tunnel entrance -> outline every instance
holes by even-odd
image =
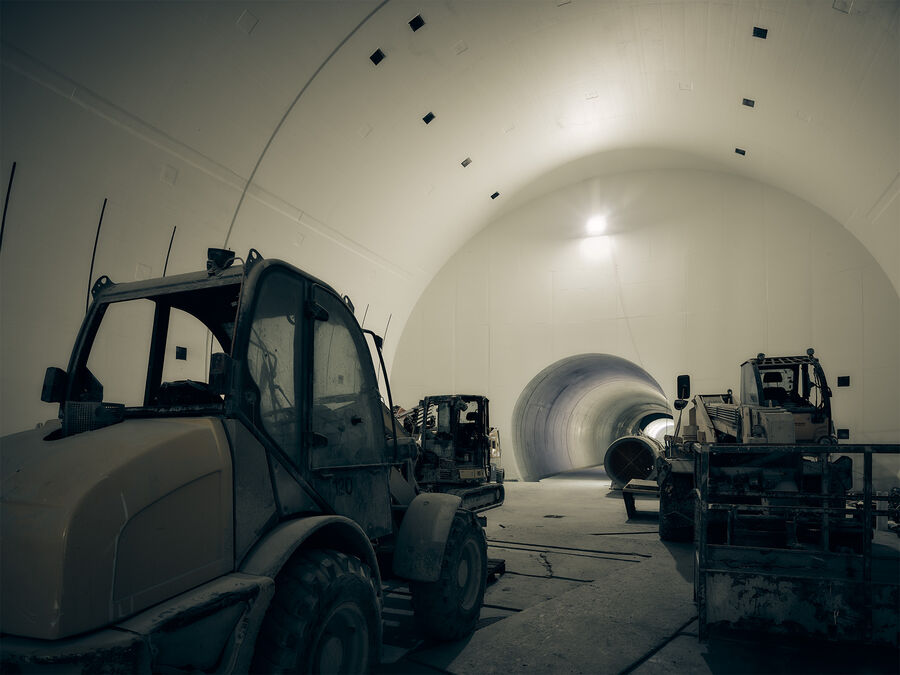
[[[614,355],[591,353],[567,357],[545,368],[528,383],[517,400],[512,417],[512,429],[517,463],[523,480],[534,481],[563,472],[603,464],[606,449],[618,438],[639,433],[656,420],[671,419],[671,410],[661,387],[651,375],[635,363]]]

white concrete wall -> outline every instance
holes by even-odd
[[[739,364],[761,351],[771,355],[801,354],[814,346],[830,380],[837,427],[850,428],[850,442],[900,442],[900,300],[882,269],[854,237],[824,212],[781,190],[729,174],[687,170],[649,170],[588,180],[544,196],[495,222],[472,239],[442,268],[419,300],[401,336],[391,376],[396,400],[408,407],[425,394],[460,392],[484,393],[491,399],[493,424],[500,427],[506,467],[516,475],[510,420],[515,401],[526,384],[547,365],[572,354],[595,352],[618,355],[642,366],[664,387],[671,401],[677,373],[690,373],[694,392],[739,390]],[[583,255],[584,223],[591,213],[607,213],[609,228],[597,259]],[[837,388],[838,375],[850,375],[850,388]]]
[[[104,200],[108,198],[98,244],[93,279],[105,274],[117,282],[161,276],[173,227],[177,227],[167,274],[205,269],[206,248],[223,246],[245,182],[238,174],[92,94],[73,87],[71,81],[28,61],[28,68],[4,62],[0,82],[3,113],[0,117],[0,180],[5,197],[12,165],[16,164],[0,254],[0,436],[22,430],[56,416],[58,406],[39,402],[45,367],[65,367],[85,309],[92,250]],[[322,222],[252,186],[240,208],[229,244],[241,257],[253,246],[265,256],[283,258],[352,296],[360,320],[366,313],[366,326],[382,333],[391,321],[386,347],[389,359],[396,343],[391,334],[404,322],[421,284],[379,256],[354,245]],[[198,351],[190,350],[189,357],[205,358]],[[107,381],[110,392],[119,385]]]

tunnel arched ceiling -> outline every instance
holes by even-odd
[[[714,167],[780,187],[818,206],[855,234],[900,289],[900,151],[899,2],[876,0],[700,0],[412,2],[370,2],[2,3],[3,66],[45,85],[110,121],[144,135],[297,221],[304,213],[331,242],[368,258],[420,291],[448,257],[484,225],[527,199],[598,172],[658,164]],[[221,241],[250,241],[260,249],[283,250],[284,230],[269,230],[243,197],[230,196],[215,229]],[[408,22],[419,14],[425,24],[414,32]],[[370,58],[378,49],[385,57],[376,65]]]
[[[3,390],[0,430],[18,430],[54,415],[53,406],[37,403],[42,368],[65,363],[81,318],[89,268],[120,281],[202,269],[206,246],[220,245],[286,259],[352,297],[366,326],[385,334],[389,366],[416,300],[446,262],[489,224],[499,222],[540,197],[597,177],[659,169],[723,171],[791,193],[822,210],[858,239],[900,290],[900,3],[891,0],[555,0],[268,2],[71,2],[0,2],[0,170],[10,200],[2,231],[0,283]],[[740,205],[727,205],[720,217],[742,224]],[[656,201],[653,196],[634,194],[639,206]],[[409,22],[419,15],[423,23],[415,32]]]

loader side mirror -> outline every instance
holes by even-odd
[[[64,401],[68,378],[67,372],[57,367],[48,367],[45,373],[42,389],[41,400],[48,403],[60,403]]]
[[[678,399],[688,399],[690,396],[690,375],[679,375],[677,378],[677,382],[676,386]]]
[[[674,401],[674,408],[678,411],[682,410],[688,405],[688,400],[682,399],[678,399]]]
[[[210,359],[209,378],[209,388],[214,394],[221,395],[225,395],[229,393],[232,386],[233,360],[229,355],[220,352],[212,354]]]

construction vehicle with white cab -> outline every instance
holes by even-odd
[[[689,404],[690,380],[682,375],[677,381],[679,419],[673,435],[666,437],[665,454],[656,461],[660,497],[659,530],[661,540],[694,541],[694,584],[698,613],[698,635],[703,640],[714,632],[735,630],[897,646],[900,599],[900,547],[895,536],[876,527],[878,518],[891,517],[894,492],[875,490],[875,462],[897,474],[900,444],[839,444],[832,417],[831,394],[821,364],[811,348],[803,356],[769,357],[761,354],[742,363],[740,401],[731,393],[694,396],[683,426],[681,414]]]
[[[741,364],[740,399],[736,401],[731,389],[724,393],[694,395],[686,423],[682,425],[682,414],[690,396],[690,377],[685,375],[678,376],[675,408],[680,412],[675,434],[665,438],[665,453],[656,458],[656,474],[660,492],[659,536],[665,540],[689,540],[693,537],[696,446],[704,444],[768,445],[790,446],[815,444],[831,446],[837,444],[830,402],[832,393],[827,383],[824,371],[812,348],[804,356],[768,357],[761,353]],[[849,490],[850,468],[846,461],[839,460],[832,473],[832,481],[840,476]],[[811,477],[816,471],[816,467],[806,466]]]
[[[415,445],[398,438],[396,422],[380,393],[373,357],[376,353],[387,385],[380,337],[359,327],[349,298],[284,261],[264,259],[253,249],[240,264],[231,251],[210,248],[206,271],[118,284],[102,276],[92,288],[93,301],[78,334],[67,369],[48,368],[41,400],[59,403],[59,419],[1,440],[2,488],[0,495],[0,671],[5,672],[363,672],[378,663],[381,646],[382,577],[408,580],[418,624],[428,636],[454,641],[472,632],[480,611],[486,580],[486,541],[479,519],[453,494],[418,493],[412,473]]]

